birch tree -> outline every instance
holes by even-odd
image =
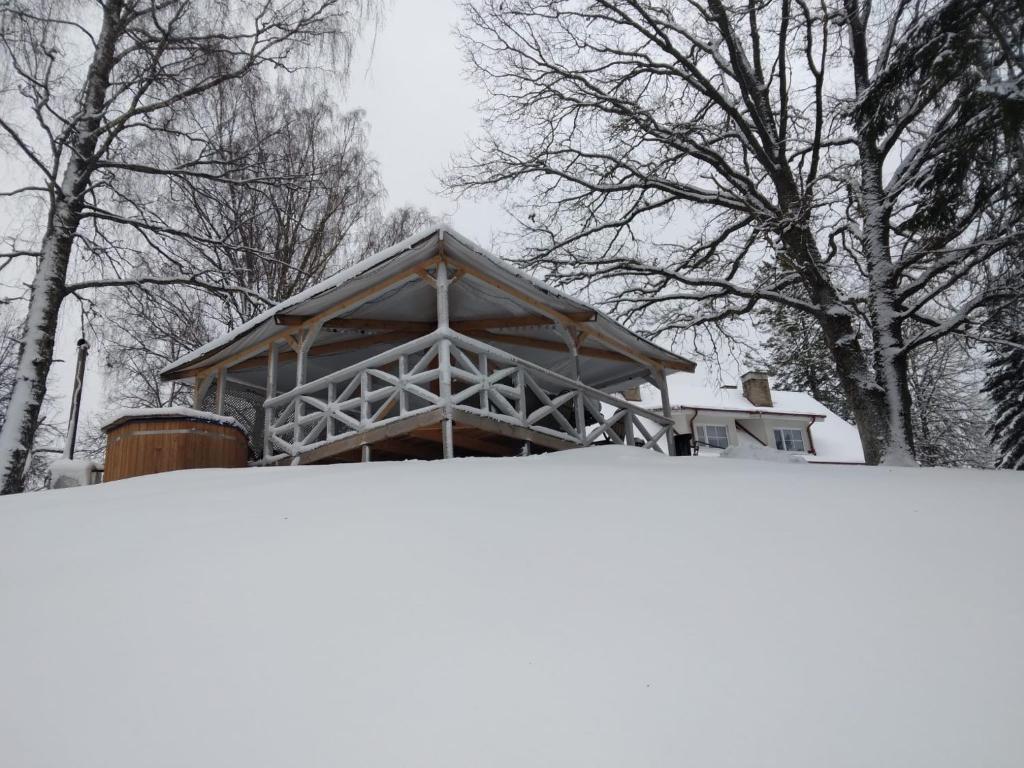
[[[6,260],[29,256],[34,268],[29,297],[26,332],[21,342],[15,382],[0,438],[0,492],[20,491],[26,457],[32,448],[51,362],[60,307],[68,294],[68,277],[73,257],[81,261],[80,270],[88,272],[91,258],[99,258],[128,230],[144,238],[157,234],[188,239],[192,233],[161,231],[143,218],[124,214],[132,179],[140,175],[205,178],[231,184],[217,163],[186,150],[194,145],[195,127],[187,121],[189,104],[215,88],[260,70],[286,71],[313,60],[330,61],[335,51],[346,52],[345,37],[355,32],[366,9],[360,0],[214,0],[165,3],[152,0],[101,0],[95,3],[48,3],[11,0],[0,7],[0,48],[4,86],[0,134],[34,176],[31,183],[4,190],[4,196],[29,195],[45,210],[44,223],[29,243],[1,256]],[[133,162],[131,150],[144,137],[181,147],[183,160],[174,166],[146,166]],[[192,279],[187,275],[160,279]]]
[[[384,214],[380,213],[370,218],[362,226],[354,248],[350,249],[345,258],[347,263],[356,263],[400,242],[420,230],[439,221],[427,208],[408,205],[402,205]]]
[[[1008,135],[996,129],[1006,112],[995,94],[1021,75],[998,29],[1021,28],[1022,8],[1015,0],[936,0],[932,2],[837,0],[692,1],[632,0],[472,0],[460,36],[471,68],[486,91],[482,137],[452,168],[447,181],[459,193],[507,191],[521,229],[521,261],[559,283],[591,291],[622,318],[665,337],[705,326],[723,330],[766,303],[802,313],[820,328],[857,426],[868,463],[914,463],[914,443],[907,364],[914,351],[949,334],[975,334],[989,305],[1009,298],[980,279],[986,265],[1021,239],[1020,221],[1000,214],[1006,165],[990,177],[960,156],[992,157],[1006,147]]]
[[[0,302],[0,428],[2,428],[4,417],[16,379],[19,342],[23,333],[21,313],[17,312],[12,304]],[[48,473],[48,459],[60,454],[63,448],[63,434],[55,428],[52,417],[56,409],[50,397],[42,405],[36,445],[27,459],[24,474],[25,489],[33,490],[45,487]]]
[[[145,271],[157,251],[169,274],[203,275],[202,284],[139,284],[106,291],[99,302],[109,397],[115,403],[131,407],[191,404],[191,387],[160,381],[159,372],[168,363],[337,271],[344,264],[344,253],[363,244],[367,220],[377,221],[384,194],[373,159],[367,148],[367,129],[362,111],[338,113],[328,95],[307,79],[274,88],[256,78],[218,88],[199,101],[192,121],[203,128],[203,156],[219,162],[225,174],[248,182],[230,185],[196,176],[144,178],[131,199],[152,201],[134,214],[149,222],[152,229],[189,231],[195,236],[186,241],[154,235],[138,241],[134,249],[120,248],[116,261],[122,275]],[[148,165],[180,162],[163,156],[175,150],[160,145],[139,147],[140,160]]]

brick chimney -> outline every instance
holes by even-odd
[[[744,397],[754,405],[761,407],[772,407],[773,403],[771,393],[768,374],[764,372],[751,371],[742,375],[741,380]]]
[[[639,385],[625,390],[621,394],[627,401],[640,402],[642,398]]]

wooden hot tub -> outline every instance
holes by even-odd
[[[248,455],[247,439],[244,432],[233,419],[190,409],[140,409],[122,413],[102,427],[108,438],[103,481],[183,469],[239,467],[246,467]]]

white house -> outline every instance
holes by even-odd
[[[691,374],[675,374],[668,377],[668,393],[676,438],[676,454],[716,454],[730,447],[735,452],[747,448],[757,451],[767,449],[787,452],[817,463],[861,464],[864,460],[858,430],[808,394],[800,392],[772,390],[767,373],[750,372],[742,375],[740,387],[709,388],[696,383]],[[654,386],[644,386],[627,394],[627,398],[638,399],[641,405],[660,414],[662,410],[661,394]]]

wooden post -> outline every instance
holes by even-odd
[[[299,343],[295,349],[296,355],[296,372],[293,390],[302,385],[305,381],[307,358],[304,333],[300,332],[300,338]],[[293,429],[292,442],[293,454],[297,461],[297,450],[301,442],[301,429],[300,422],[303,411],[301,396],[296,396],[293,411]]]
[[[578,346],[579,338],[574,330],[559,323],[558,327],[561,334],[566,341],[572,361],[573,378],[578,384],[582,384],[582,377],[581,364]],[[585,409],[582,390],[578,390],[576,396],[572,399],[575,419],[575,427],[580,445],[586,445],[586,432]]]
[[[370,405],[368,399],[370,392],[370,383],[368,371],[364,370],[360,374],[360,382],[359,386],[360,398],[360,427],[364,430],[369,427],[370,417]]]
[[[271,342],[268,349],[268,362],[266,386],[266,399],[272,399],[277,393],[278,352],[276,343]],[[273,453],[273,448],[271,431],[273,423],[273,407],[264,406],[264,415],[263,455],[264,460]]]
[[[668,455],[676,456],[676,447],[674,437],[674,419],[673,421],[670,399],[667,384],[667,379],[664,370],[654,371],[655,378],[660,391],[662,404],[662,410],[663,416],[673,422],[666,433],[666,437],[668,450]]]
[[[404,416],[408,410],[408,397],[406,387],[406,380],[408,369],[406,355],[401,355],[398,362],[399,394],[399,415]]]
[[[525,378],[525,374],[521,366],[517,366],[515,378],[515,386],[517,394],[517,411],[520,422],[522,426],[527,426],[527,391]]]
[[[203,401],[208,390],[213,381],[214,374],[208,373],[201,376],[196,376],[193,397],[193,408],[197,410],[202,410]]]
[[[215,411],[216,415],[223,415],[224,399],[226,380],[226,368],[219,368],[216,373],[217,379],[216,388]]]
[[[490,409],[489,378],[489,359],[487,353],[480,353],[478,359],[481,375],[481,387],[479,399],[481,410],[488,413]]]
[[[323,320],[305,329],[302,335],[296,351],[296,376],[295,389],[306,383],[308,372],[308,353],[323,325]],[[304,413],[304,407],[300,396],[296,396],[294,415],[295,424],[293,443],[297,449],[302,441],[300,421]]]
[[[439,396],[442,404],[443,418],[441,423],[443,455],[446,459],[454,457],[452,412],[451,361],[450,340],[447,335],[440,342],[438,355],[439,375]],[[448,276],[446,263],[442,260],[437,265],[435,278],[437,301],[437,329],[447,333],[450,327],[449,318]]]

